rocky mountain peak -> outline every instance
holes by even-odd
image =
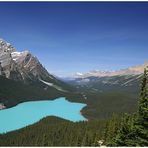
[[[42,65],[37,58],[32,55],[29,51],[18,52],[10,43],[8,43],[2,39],[0,39],[0,75],[4,75],[7,78],[11,79],[27,81],[31,79],[32,80],[38,79],[40,78],[51,77],[51,76],[47,71]]]
[[[15,62],[19,64],[23,61],[24,61],[27,56],[31,54],[29,51],[17,52],[16,51],[11,53],[12,58]]]
[[[5,53],[11,53],[16,51],[16,50],[11,44],[0,38],[0,54]]]
[[[9,43],[8,43],[2,39],[0,39],[0,75],[4,75],[7,79],[8,77],[9,79],[11,72],[12,71],[16,69],[15,63],[12,58],[11,55],[11,53],[16,51],[16,49]]]

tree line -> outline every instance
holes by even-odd
[[[22,129],[0,135],[0,146],[99,146],[103,145],[110,146],[148,146],[148,70],[145,68],[142,80],[141,85],[138,107],[138,111],[133,114],[123,114],[121,115],[113,114],[111,118],[106,120],[93,120],[77,122],[72,122],[61,118],[55,117],[47,117],[41,120],[33,125],[28,126]]]

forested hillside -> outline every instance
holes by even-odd
[[[114,113],[133,113],[137,110],[138,104],[138,99],[140,87],[141,75],[128,75],[122,76],[118,75],[120,76],[104,77],[93,77],[85,78],[90,81],[86,82],[84,81],[85,79],[79,80],[78,82],[80,83],[76,83],[74,79],[70,84],[71,84],[76,87],[78,92],[82,93],[84,97],[84,101],[88,104],[82,111],[83,115],[87,118],[92,119],[100,118],[98,119],[106,119],[110,117]],[[80,82],[82,81],[86,83],[84,83]]]
[[[52,100],[62,96],[64,96],[69,99],[69,100],[78,102],[82,102],[82,98],[80,94],[76,93],[75,92],[71,90],[70,92],[65,92],[59,91],[52,87],[47,88],[49,89],[44,89],[44,83],[42,87],[42,85],[37,83],[38,82],[31,84],[25,84],[20,81],[16,81],[8,79],[2,76],[0,76],[0,103],[3,103],[7,108],[10,107],[14,106],[20,103],[28,101],[43,100]]]
[[[127,88],[118,90],[114,89],[113,89],[109,91],[97,92],[86,91],[85,94],[87,98],[87,99],[84,98],[83,93],[79,92],[77,92],[73,89],[70,87],[69,91],[65,92],[59,91],[53,88],[54,87],[49,87],[48,89],[44,89],[44,84],[42,84],[42,85],[37,82],[32,84],[25,84],[19,81],[16,81],[8,79],[2,76],[0,76],[0,103],[3,103],[8,109],[8,107],[12,107],[20,103],[28,101],[45,100],[54,99],[62,96],[66,97],[69,101],[76,102],[84,103],[88,105],[86,107],[82,109],[82,113],[86,118],[91,119],[106,119],[110,118],[113,113],[122,113],[126,112],[131,113],[135,111],[137,107],[138,93],[138,88],[131,90],[133,89]]]
[[[104,136],[108,137],[106,139],[107,142],[110,139],[111,135],[115,136],[116,128],[114,128],[115,124],[117,126],[118,124],[118,127],[120,123],[116,116],[114,116],[114,118],[108,121],[109,122],[103,120],[85,121],[77,122],[75,123],[70,121],[55,117],[48,117],[43,119],[37,123],[35,124],[19,130],[2,135],[0,135],[0,146],[99,146],[99,142],[103,142]],[[112,133],[110,136],[109,131],[110,133],[110,127],[113,127],[112,128]],[[106,131],[104,129],[107,127],[105,126],[109,127]]]
[[[125,115],[121,121],[122,121],[121,127],[120,128],[117,133],[116,137],[111,140],[113,141],[110,141],[109,146],[148,146],[148,69],[145,69],[144,72],[143,79],[141,84],[141,88],[139,102],[138,110],[135,114],[131,116],[132,115]]]
[[[138,111],[131,115],[127,114],[123,115],[112,115],[112,118],[105,120],[94,120],[84,121],[74,123],[60,118],[54,117],[48,117],[43,119],[35,124],[19,130],[0,135],[0,146],[98,146],[102,145],[111,146],[148,146],[148,70],[145,70],[142,81],[140,95],[139,100]]]

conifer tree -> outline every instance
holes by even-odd
[[[144,74],[142,82],[141,91],[139,103],[138,115],[138,119],[139,123],[145,126],[148,126],[148,71],[146,68],[144,71]]]
[[[146,69],[145,68],[142,80],[140,94],[139,101],[138,110],[137,114],[132,116],[133,115],[128,116],[126,115],[123,119],[122,123],[121,128],[118,132],[118,133],[114,140],[108,145],[113,146],[148,146],[148,70]]]
[[[137,118],[135,124],[135,140],[136,138],[135,142],[137,145],[138,146],[148,146],[148,70],[146,69],[145,68],[143,78],[141,86],[141,91],[140,95],[138,111]]]

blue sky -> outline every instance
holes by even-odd
[[[77,72],[86,72],[93,69],[104,70],[114,70],[124,68],[142,63],[148,59],[148,2],[143,3],[117,2],[108,3],[106,2],[71,2],[67,3],[55,2],[40,2],[36,3],[30,2],[0,2],[0,37],[11,43],[16,47],[18,51],[28,50],[38,57],[42,64],[47,68],[49,72],[53,73],[59,76],[67,76]]]

